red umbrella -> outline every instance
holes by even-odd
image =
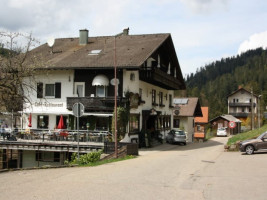
[[[29,122],[28,127],[32,127],[32,123],[31,125],[32,121],[32,117],[31,112],[28,119]]]
[[[64,120],[63,121],[63,116],[61,115],[57,128],[58,129],[65,129]]]

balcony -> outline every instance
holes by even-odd
[[[251,113],[246,113],[240,112],[242,113],[230,113],[228,114],[238,118],[244,118],[248,117]]]
[[[229,105],[231,107],[251,107],[251,103],[244,103],[234,102],[230,102]],[[256,103],[253,103],[253,107],[256,107]]]
[[[114,109],[115,97],[67,97],[67,108],[68,110],[72,110],[73,105],[78,102],[83,104],[85,108],[85,111],[90,112],[113,112]],[[117,105],[125,104],[127,102],[127,98],[117,97]]]
[[[184,81],[182,80],[180,80],[170,75],[169,75],[161,70],[156,68],[152,69],[147,69],[147,68],[145,69],[140,69],[139,72],[139,76],[140,80],[169,90],[176,90],[185,89]]]

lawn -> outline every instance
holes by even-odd
[[[238,134],[233,136],[228,140],[227,145],[235,144],[238,141],[243,141],[249,139],[255,138],[259,136],[262,133],[267,131],[267,124],[263,126],[259,129],[252,130],[247,132],[241,133]]]

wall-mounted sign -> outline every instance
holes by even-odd
[[[63,107],[63,103],[55,103],[41,102],[35,102],[34,105],[36,107]]]

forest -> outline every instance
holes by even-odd
[[[185,79],[187,89],[185,95],[189,97],[199,97],[202,106],[209,106],[209,119],[212,119],[222,114],[227,114],[227,97],[240,87],[242,87],[249,91],[253,91],[254,95],[261,95],[261,110],[265,110],[267,102],[267,50],[260,48],[248,51],[239,55],[222,59],[211,63],[203,67],[201,67],[194,73],[189,74]]]

